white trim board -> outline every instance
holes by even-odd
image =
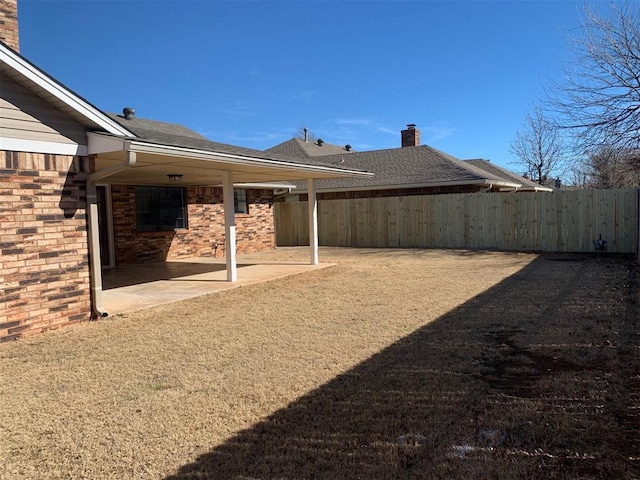
[[[106,131],[115,135],[133,136],[134,135],[105,114],[57,81],[32,64],[12,50],[0,43],[0,62],[4,63],[16,72],[33,82],[53,96],[67,105],[83,116],[91,122],[97,124]]]
[[[0,137],[0,150],[34,153],[40,153],[56,155],[63,155],[84,156],[88,156],[88,149],[86,145],[82,145],[66,143],[50,142],[31,140]]]

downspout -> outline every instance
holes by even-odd
[[[136,161],[136,152],[127,151],[127,160],[122,164],[111,167],[91,175],[87,181],[88,236],[91,288],[91,298],[92,310],[98,318],[106,318],[108,315],[102,304],[102,276],[100,252],[100,243],[98,217],[97,194],[96,183],[105,178],[135,165]]]

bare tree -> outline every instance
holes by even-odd
[[[590,154],[586,161],[583,170],[585,174],[585,180],[586,186],[594,188],[614,188],[640,186],[640,152],[633,150],[624,151],[617,148],[602,147]]]
[[[515,139],[510,143],[510,152],[518,159],[512,163],[522,166],[525,173],[533,181],[543,184],[552,176],[559,176],[564,173],[567,149],[564,141],[552,122],[544,116],[539,107],[535,107],[532,112],[526,115],[524,123],[524,129],[517,132]]]
[[[586,162],[578,162],[569,168],[567,185],[576,188],[591,188],[591,178],[588,172]]]
[[[592,151],[604,145],[625,150],[640,148],[640,2],[631,2],[618,6],[611,2],[611,15],[606,18],[589,9],[585,10],[585,20],[578,36],[573,39],[574,60],[565,67],[564,83],[553,83],[550,92],[550,103],[559,115],[558,120],[560,126],[572,129],[584,151]]]

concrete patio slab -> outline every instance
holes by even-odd
[[[269,281],[288,276],[325,268],[335,265],[329,263],[314,265],[292,262],[243,262],[242,258],[238,258],[238,282],[226,282],[226,267],[224,258],[197,257],[188,259],[119,267],[103,270],[103,305],[109,315],[120,314],[239,287]]]

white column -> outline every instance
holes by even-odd
[[[233,282],[237,281],[236,248],[236,240],[235,219],[234,202],[233,173],[230,171],[223,171],[223,197],[225,225],[225,252],[226,258],[227,282]]]
[[[94,181],[90,180],[87,183],[87,209],[88,235],[89,259],[91,290],[91,298],[92,308],[97,317],[104,317],[108,316],[102,305],[102,272],[100,250],[100,243],[97,200],[96,185]]]
[[[311,265],[318,265],[319,262],[318,257],[318,233],[317,210],[317,197],[314,179],[308,179],[307,182],[308,198],[309,230],[310,256],[310,261]]]

